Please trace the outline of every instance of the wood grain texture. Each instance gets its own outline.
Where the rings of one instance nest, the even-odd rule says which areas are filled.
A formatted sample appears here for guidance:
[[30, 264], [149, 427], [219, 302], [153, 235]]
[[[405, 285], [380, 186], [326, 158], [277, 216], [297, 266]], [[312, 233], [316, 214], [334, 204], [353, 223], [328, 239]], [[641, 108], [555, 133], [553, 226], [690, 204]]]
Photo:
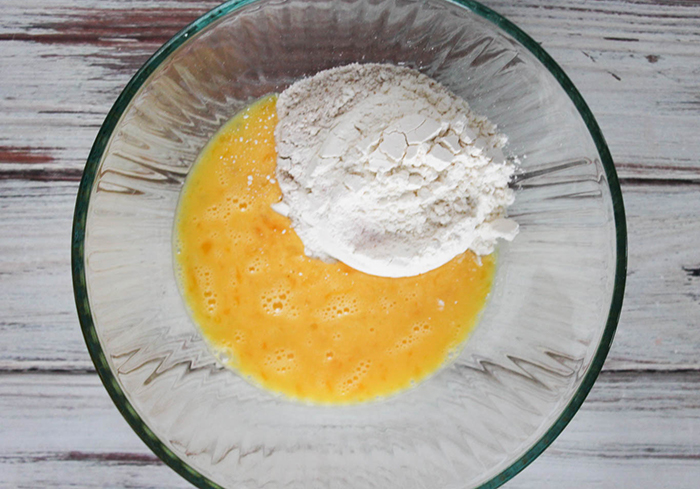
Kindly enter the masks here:
[[[215, 1], [178, 1], [58, 0], [51, 2], [32, 0], [3, 0], [3, 17], [0, 21], [0, 88], [0, 125], [7, 129], [0, 136], [0, 159], [5, 171], [17, 178], [39, 179], [39, 170], [51, 169], [56, 177], [65, 170], [68, 178], [77, 179], [97, 130], [121, 89], [141, 64], [174, 33], [219, 2]], [[488, 0], [486, 4], [507, 16], [542, 44], [564, 68], [584, 96], [599, 121], [623, 179], [680, 179], [700, 181], [700, 140], [694, 131], [700, 117], [700, 2], [655, 2], [611, 0], [590, 2], [546, 0], [519, 2]]]
[[627, 179], [683, 179], [700, 181], [700, 139], [695, 136], [700, 117], [700, 25], [700, 1], [615, 0], [589, 1], [566, 0], [513, 2], [506, 0], [490, 0], [483, 2], [507, 17], [538, 41], [564, 69], [587, 101], [604, 133], [623, 183]]
[[[505, 487], [513, 489], [598, 487], [695, 488], [700, 477], [700, 354], [700, 250], [700, 136], [700, 1], [687, 0], [484, 0], [485, 4], [502, 13], [537, 40], [566, 71], [589, 104], [605, 134], [621, 178], [628, 217], [630, 250], [628, 288], [617, 337], [602, 375], [577, 417], [545, 454]], [[181, 28], [220, 2], [211, 0], [0, 0], [0, 381], [0, 488], [190, 487], [154, 457], [120, 417], [93, 371], [79, 328], [73, 302], [70, 274], [70, 229], [77, 186], [90, 146], [107, 112], [130, 77], [157, 48]]]
[[[7, 180], [0, 182], [0, 211], [5, 216], [0, 222], [0, 307], [0, 369], [86, 370], [92, 368], [79, 328], [73, 300], [69, 257], [71, 221], [77, 183]], [[700, 368], [697, 346], [700, 342], [700, 330], [697, 326], [700, 312], [700, 256], [694, 243], [700, 243], [700, 206], [699, 189], [694, 185], [656, 186], [628, 186], [625, 193], [627, 207], [630, 248], [628, 282], [625, 302], [616, 340], [604, 368], [610, 370]]]
[[[677, 489], [694, 489], [700, 476], [700, 445], [696, 442], [700, 429], [700, 380], [697, 376], [680, 373], [638, 374], [608, 372], [602, 375], [582, 409], [566, 430], [544, 454], [506, 487], [513, 489], [548, 487], [561, 489], [633, 487], [639, 489], [673, 487]], [[133, 487], [138, 489], [161, 487], [188, 487], [186, 483], [156, 459], [138, 439], [115, 409], [95, 375], [4, 374], [0, 376], [0, 471], [0, 488], [56, 488]]]

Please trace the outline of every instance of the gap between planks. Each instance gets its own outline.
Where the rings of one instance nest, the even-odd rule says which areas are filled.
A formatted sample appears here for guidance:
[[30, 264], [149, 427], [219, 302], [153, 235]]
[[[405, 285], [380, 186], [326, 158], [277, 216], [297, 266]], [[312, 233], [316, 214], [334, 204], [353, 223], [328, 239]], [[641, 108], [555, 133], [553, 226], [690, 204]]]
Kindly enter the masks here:
[[[0, 166], [0, 181], [4, 180], [52, 182], [80, 182], [84, 170], [71, 168], [57, 169], [4, 169]], [[667, 178], [653, 177], [648, 178], [640, 177], [620, 177], [618, 180], [623, 190], [627, 187], [652, 186], [666, 187], [675, 186], [695, 186], [700, 185], [700, 179]], [[624, 162], [615, 166], [624, 166]]]
[[[606, 368], [599, 373], [599, 378], [616, 378], [621, 376], [646, 375], [680, 375], [685, 374], [700, 375], [700, 365], [665, 365], [651, 366], [647, 368], [643, 367], [638, 367], [633, 364], [629, 365], [622, 365], [616, 364], [609, 368]], [[27, 365], [23, 363], [17, 362], [17, 364], [0, 364], [0, 378], [4, 376], [23, 375], [52, 376], [50, 375], [75, 376], [94, 376], [98, 373], [94, 368], [81, 366], [67, 366], [55, 367], [40, 365]]]

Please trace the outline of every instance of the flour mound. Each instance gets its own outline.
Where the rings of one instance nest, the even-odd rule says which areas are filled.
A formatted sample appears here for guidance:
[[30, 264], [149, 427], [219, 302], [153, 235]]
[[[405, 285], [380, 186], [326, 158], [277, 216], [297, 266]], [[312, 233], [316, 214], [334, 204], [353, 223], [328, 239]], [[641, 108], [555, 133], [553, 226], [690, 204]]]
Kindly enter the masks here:
[[466, 102], [429, 77], [407, 68], [380, 64], [353, 64], [324, 71], [295, 83], [280, 94], [277, 102], [278, 122], [275, 133], [278, 156], [277, 174], [283, 197], [273, 208], [278, 212], [289, 217], [309, 256], [328, 261], [338, 260], [368, 274], [391, 277], [412, 276], [437, 268], [469, 249], [479, 255], [491, 254], [498, 238], [512, 240], [519, 229], [515, 222], [504, 217], [506, 208], [515, 199], [508, 184], [514, 172], [514, 164], [505, 159], [501, 149], [507, 140], [487, 119], [471, 112]]

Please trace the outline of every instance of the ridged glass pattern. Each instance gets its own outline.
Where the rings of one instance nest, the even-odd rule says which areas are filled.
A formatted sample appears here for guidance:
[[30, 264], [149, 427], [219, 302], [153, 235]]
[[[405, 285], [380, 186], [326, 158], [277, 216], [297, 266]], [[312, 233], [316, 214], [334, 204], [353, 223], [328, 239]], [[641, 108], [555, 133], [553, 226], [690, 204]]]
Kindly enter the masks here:
[[[552, 441], [578, 408], [603, 363], [619, 314], [625, 270], [625, 232], [621, 196], [607, 148], [591, 115], [567, 78], [534, 42], [502, 18], [475, 3], [395, 0], [263, 0], [227, 3], [190, 26], [162, 49], [130, 83], [105, 123], [88, 162], [77, 203], [73, 250], [76, 299], [88, 346], [108, 390], [127, 420], [159, 456], [199, 487], [273, 488], [453, 488], [496, 487], [521, 469]], [[497, 124], [510, 140], [505, 153], [522, 161], [510, 215], [522, 225], [514, 242], [500, 246], [496, 282], [482, 319], [456, 361], [419, 386], [381, 402], [347, 407], [318, 407], [292, 402], [255, 387], [218, 363], [187, 314], [175, 280], [172, 251], [173, 220], [182, 184], [199, 152], [220, 126], [249, 102], [265, 94], [280, 91], [301, 77], [351, 62], [387, 62], [411, 66], [439, 80]]]

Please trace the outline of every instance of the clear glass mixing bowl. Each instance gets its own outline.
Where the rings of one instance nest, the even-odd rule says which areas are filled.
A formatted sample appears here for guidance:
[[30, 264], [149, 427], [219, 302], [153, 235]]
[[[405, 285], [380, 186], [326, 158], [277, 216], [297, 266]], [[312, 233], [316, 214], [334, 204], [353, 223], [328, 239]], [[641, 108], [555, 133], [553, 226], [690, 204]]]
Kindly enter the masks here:
[[[89, 157], [77, 200], [72, 244], [75, 296], [84, 334], [97, 370], [119, 410], [146, 444], [168, 465], [199, 487], [376, 488], [495, 488], [513, 476], [544, 450], [568, 423], [587, 395], [608, 352], [621, 308], [626, 268], [626, 235], [622, 199], [611, 157], [595, 120], [569, 79], [539, 45], [506, 19], [475, 2], [438, 0], [246, 0], [226, 3], [187, 27], [159, 50], [133, 78], [110, 111]], [[510, 213], [522, 226], [514, 242], [500, 246], [495, 286], [480, 323], [456, 361], [416, 388], [381, 402], [347, 407], [315, 407], [289, 401], [253, 386], [216, 362], [187, 313], [176, 286], [172, 254], [173, 218], [184, 179], [202, 147], [224, 122], [257, 96], [280, 91], [301, 77], [353, 61], [403, 63], [436, 78], [497, 124], [510, 140], [505, 152], [522, 160], [522, 172], [515, 183], [518, 197]]]

